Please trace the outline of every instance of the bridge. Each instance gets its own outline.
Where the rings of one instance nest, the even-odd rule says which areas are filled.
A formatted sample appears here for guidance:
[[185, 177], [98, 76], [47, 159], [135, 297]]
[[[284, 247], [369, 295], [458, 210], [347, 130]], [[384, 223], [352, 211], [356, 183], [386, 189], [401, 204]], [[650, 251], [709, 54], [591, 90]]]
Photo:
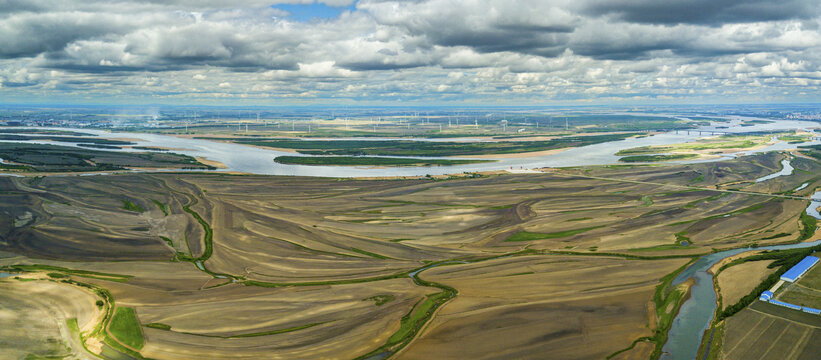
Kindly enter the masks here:
[[723, 131], [709, 130], [675, 130], [676, 135], [677, 133], [678, 135], [680, 131], [682, 132], [686, 132], [687, 135], [690, 135], [692, 131], [692, 133], [698, 133], [698, 135], [705, 135], [703, 134], [712, 135], [723, 135], [734, 134], [734, 133]]

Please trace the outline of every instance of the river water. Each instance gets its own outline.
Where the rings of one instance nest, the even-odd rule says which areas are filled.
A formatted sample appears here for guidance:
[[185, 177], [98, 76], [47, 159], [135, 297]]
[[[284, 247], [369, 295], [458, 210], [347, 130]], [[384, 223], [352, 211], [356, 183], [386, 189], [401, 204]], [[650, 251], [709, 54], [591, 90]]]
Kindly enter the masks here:
[[756, 183], [765, 181], [773, 179], [782, 176], [787, 176], [792, 175], [794, 169], [791, 165], [791, 159], [783, 159], [781, 162], [782, 170], [778, 172], [759, 178], [755, 180]]
[[[698, 131], [746, 132], [753, 131], [784, 131], [814, 128], [818, 123], [804, 121], [780, 120], [769, 123], [746, 127], [739, 126], [740, 121], [734, 120], [728, 123], [718, 123], [695, 130], [663, 133], [656, 135], [597, 144], [568, 149], [554, 154], [499, 159], [495, 162], [487, 163], [424, 167], [381, 167], [315, 166], [278, 164], [273, 161], [275, 157], [285, 155], [296, 155], [292, 153], [237, 144], [225, 143], [201, 139], [194, 139], [155, 134], [120, 132], [112, 132], [90, 129], [64, 129], [83, 132], [110, 138], [122, 138], [133, 139], [137, 146], [150, 146], [171, 148], [175, 152], [219, 162], [228, 166], [224, 171], [234, 171], [255, 174], [330, 177], [424, 176], [428, 174], [433, 175], [525, 168], [560, 167], [617, 164], [619, 156], [613, 155], [621, 150], [640, 146], [665, 145], [693, 141], [706, 134], [700, 135]], [[798, 145], [779, 142], [765, 148], [728, 155], [710, 161], [726, 159], [739, 155], [794, 148]], [[478, 140], [473, 138], [440, 139], [401, 139], [417, 141], [469, 141]], [[58, 143], [65, 146], [78, 146], [71, 143]], [[124, 149], [122, 151], [142, 151], [144, 150]], [[42, 141], [37, 143], [55, 144], [52, 142]], [[367, 140], [385, 140], [377, 138], [367, 138]], [[818, 140], [807, 144], [821, 144]], [[720, 129], [715, 126], [729, 126]]]
[[[712, 276], [706, 271], [712, 266], [724, 258], [754, 249], [752, 248], [740, 248], [706, 255], [690, 266], [677, 276], [672, 282], [673, 286], [680, 284], [692, 278], [696, 281], [690, 290], [690, 298], [682, 305], [679, 313], [674, 320], [668, 335], [668, 340], [663, 349], [662, 359], [695, 359], [704, 332], [708, 327], [712, 319], [717, 306], [716, 302], [717, 298], [713, 285]], [[821, 244], [821, 240], [813, 242], [783, 245], [755, 247], [755, 250], [778, 250], [809, 247]], [[807, 214], [821, 220], [821, 214], [816, 210], [821, 204], [821, 190], [812, 195], [813, 200], [806, 210]]]

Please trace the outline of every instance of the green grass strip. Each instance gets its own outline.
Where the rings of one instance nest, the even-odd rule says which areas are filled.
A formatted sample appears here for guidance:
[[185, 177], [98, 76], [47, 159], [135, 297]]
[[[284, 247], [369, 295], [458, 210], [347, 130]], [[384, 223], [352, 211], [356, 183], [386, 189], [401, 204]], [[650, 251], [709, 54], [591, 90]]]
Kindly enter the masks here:
[[0, 270], [8, 272], [25, 272], [48, 271], [53, 272], [48, 275], [54, 278], [58, 278], [61, 276], [51, 276], [57, 272], [59, 272], [75, 276], [103, 280], [121, 282], [126, 282], [134, 276], [130, 275], [125, 275], [106, 273], [84, 270], [75, 270], [57, 266], [47, 265], [15, 265], [0, 267]]
[[150, 323], [143, 326], [150, 328], [151, 328], [168, 331], [171, 330], [171, 326], [166, 324], [160, 323]]
[[578, 229], [569, 230], [557, 232], [547, 233], [537, 233], [533, 232], [521, 231], [506, 239], [505, 242], [512, 242], [525, 241], [549, 239], [560, 238], [567, 237], [583, 233], [595, 229], [605, 227], [604, 224], [600, 226], [596, 226]]
[[157, 200], [153, 199], [151, 201], [163, 212], [165, 216], [168, 216], [169, 215], [169, 211], [167, 205], [164, 204]]
[[240, 338], [255, 337], [272, 335], [291, 332], [305, 329], [313, 327], [319, 325], [324, 324], [324, 322], [317, 323], [313, 323], [291, 327], [289, 328], [275, 330], [263, 332], [252, 333], [228, 336], [224, 338]]
[[371, 257], [379, 259], [392, 259], [392, 258], [382, 255], [355, 248], [351, 247], [350, 250], [357, 253]]

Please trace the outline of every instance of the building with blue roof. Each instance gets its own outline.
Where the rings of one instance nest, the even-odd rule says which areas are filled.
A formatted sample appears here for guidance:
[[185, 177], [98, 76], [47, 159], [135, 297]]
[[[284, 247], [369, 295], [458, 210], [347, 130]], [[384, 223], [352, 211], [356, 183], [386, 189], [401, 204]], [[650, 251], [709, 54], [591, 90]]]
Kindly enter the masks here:
[[772, 299], [769, 302], [776, 305], [788, 308], [795, 310], [802, 310], [802, 307], [800, 306]]
[[773, 292], [769, 291], [764, 291], [761, 295], [759, 299], [762, 301], [769, 301], [773, 296]]
[[802, 311], [812, 314], [819, 315], [821, 315], [821, 310], [812, 308], [804, 307], [802, 307]]
[[794, 282], [802, 276], [819, 261], [819, 257], [808, 256], [803, 259], [797, 264], [781, 276], [780, 279], [789, 282]]

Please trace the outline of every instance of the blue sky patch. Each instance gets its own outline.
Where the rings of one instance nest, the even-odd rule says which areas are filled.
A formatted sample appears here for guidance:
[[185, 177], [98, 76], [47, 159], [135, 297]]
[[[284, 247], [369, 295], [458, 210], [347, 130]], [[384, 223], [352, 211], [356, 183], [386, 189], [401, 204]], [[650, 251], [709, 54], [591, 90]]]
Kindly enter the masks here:
[[349, 6], [339, 7], [335, 7], [329, 6], [323, 3], [301, 4], [278, 4], [271, 7], [284, 10], [290, 13], [289, 19], [290, 18], [297, 21], [304, 22], [316, 19], [330, 19], [337, 18], [342, 12], [350, 10], [351, 11], [355, 10], [355, 2]]

